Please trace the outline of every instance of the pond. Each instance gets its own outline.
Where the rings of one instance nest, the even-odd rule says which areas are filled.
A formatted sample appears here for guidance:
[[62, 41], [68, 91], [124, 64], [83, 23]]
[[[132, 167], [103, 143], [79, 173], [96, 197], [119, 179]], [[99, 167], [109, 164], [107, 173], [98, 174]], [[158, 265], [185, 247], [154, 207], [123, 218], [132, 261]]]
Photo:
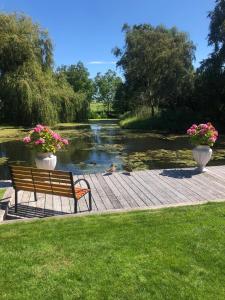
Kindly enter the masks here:
[[[195, 166], [195, 164], [192, 158], [191, 147], [188, 138], [184, 135], [175, 135], [159, 134], [151, 132], [140, 131], [121, 129], [118, 125], [116, 121], [108, 120], [110, 121], [93, 121], [89, 124], [80, 128], [72, 128], [70, 127], [58, 130], [63, 136], [69, 138], [70, 144], [66, 150], [57, 153], [58, 162], [56, 169], [69, 170], [76, 174], [103, 172], [113, 163], [117, 166], [117, 170], [122, 170], [124, 165], [128, 163], [134, 170], [143, 169], [170, 168]], [[20, 140], [11, 140], [9, 141], [4, 141], [0, 143], [0, 179], [9, 179], [9, 173], [5, 162], [15, 163], [25, 165], [34, 165], [34, 152], [23, 144]], [[214, 156], [210, 163], [212, 165], [216, 165], [225, 164], [225, 138], [222, 136], [214, 149]]]

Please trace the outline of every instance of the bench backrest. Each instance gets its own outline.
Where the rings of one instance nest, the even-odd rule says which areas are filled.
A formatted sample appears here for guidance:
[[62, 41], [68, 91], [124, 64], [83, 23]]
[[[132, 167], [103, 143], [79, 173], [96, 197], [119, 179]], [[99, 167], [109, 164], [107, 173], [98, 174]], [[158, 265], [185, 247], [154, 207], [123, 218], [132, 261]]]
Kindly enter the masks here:
[[72, 172], [68, 172], [48, 170], [19, 166], [10, 166], [13, 187], [17, 190], [22, 190], [40, 193], [49, 194], [68, 197], [73, 198], [74, 196], [74, 192], [73, 177]]

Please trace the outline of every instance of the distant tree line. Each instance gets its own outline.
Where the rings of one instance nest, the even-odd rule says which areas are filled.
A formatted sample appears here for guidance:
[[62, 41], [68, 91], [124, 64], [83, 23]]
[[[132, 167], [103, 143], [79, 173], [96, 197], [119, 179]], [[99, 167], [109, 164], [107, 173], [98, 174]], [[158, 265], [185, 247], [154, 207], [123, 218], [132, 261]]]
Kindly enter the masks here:
[[151, 122], [146, 123], [149, 128], [167, 125], [168, 120], [176, 127], [184, 127], [195, 121], [211, 121], [221, 128], [225, 125], [225, 0], [216, 0], [215, 9], [209, 13], [210, 24], [208, 39], [209, 46], [213, 46], [213, 50], [207, 58], [201, 62], [199, 68], [195, 69], [193, 65], [196, 47], [190, 39], [187, 33], [181, 32], [175, 27], [169, 29], [163, 26], [153, 26], [149, 24], [143, 24], [130, 26], [125, 23], [123, 30], [125, 37], [125, 43], [122, 49], [116, 47], [113, 51], [118, 60], [117, 65], [123, 72], [122, 79], [115, 71], [109, 70], [104, 74], [98, 73], [94, 79], [90, 79], [89, 72], [82, 62], [67, 66], [63, 65], [55, 70], [53, 66], [53, 50], [52, 43], [47, 32], [38, 25], [33, 23], [29, 17], [19, 14], [0, 14], [0, 122], [11, 123], [22, 125], [30, 125], [38, 122], [48, 124], [53, 124], [57, 122], [66, 122], [81, 121], [87, 119], [89, 115], [91, 101], [102, 102], [105, 106], [108, 116], [112, 110], [119, 115], [128, 116], [134, 114], [141, 116], [146, 115]]

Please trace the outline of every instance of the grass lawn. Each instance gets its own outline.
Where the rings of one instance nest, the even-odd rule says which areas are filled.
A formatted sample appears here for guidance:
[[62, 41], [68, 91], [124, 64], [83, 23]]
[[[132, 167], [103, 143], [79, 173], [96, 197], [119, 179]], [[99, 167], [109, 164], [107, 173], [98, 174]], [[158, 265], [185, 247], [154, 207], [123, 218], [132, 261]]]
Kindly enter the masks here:
[[17, 127], [5, 125], [0, 125], [0, 143], [4, 141], [10, 140], [13, 139], [20, 139], [24, 136], [25, 136], [28, 129], [26, 129], [22, 127]]
[[1, 200], [4, 194], [5, 190], [6, 189], [0, 188], [0, 200]]
[[49, 219], [27, 223], [6, 224], [0, 226], [0, 283], [1, 299], [131, 299], [217, 299], [225, 299], [225, 203], [218, 203], [198, 206], [119, 214], [86, 217], [80, 218]]

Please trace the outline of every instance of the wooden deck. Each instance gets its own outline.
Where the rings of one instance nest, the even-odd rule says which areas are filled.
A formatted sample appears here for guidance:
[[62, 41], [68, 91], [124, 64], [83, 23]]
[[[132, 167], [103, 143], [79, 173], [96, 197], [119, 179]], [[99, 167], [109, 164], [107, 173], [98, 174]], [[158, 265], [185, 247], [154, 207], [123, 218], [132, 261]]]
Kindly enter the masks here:
[[[225, 199], [225, 166], [217, 166], [213, 167], [208, 167], [208, 173], [198, 174], [195, 169], [168, 169], [160, 170], [138, 171], [133, 172], [129, 175], [121, 173], [105, 174], [93, 174], [78, 176], [74, 176], [74, 179], [83, 177], [89, 181], [92, 190], [93, 204], [93, 211], [105, 212], [109, 210], [146, 208], [151, 207], [165, 206], [177, 204]], [[35, 217], [41, 217], [73, 213], [74, 207], [73, 199], [48, 195], [38, 194], [38, 201], [35, 203], [33, 193], [20, 191], [19, 194], [19, 202], [17, 216], [26, 218]], [[7, 193], [11, 198], [11, 204], [9, 210], [9, 215], [14, 216], [14, 196], [13, 189], [9, 188]], [[79, 212], [87, 212], [87, 202], [84, 198], [79, 201]]]

